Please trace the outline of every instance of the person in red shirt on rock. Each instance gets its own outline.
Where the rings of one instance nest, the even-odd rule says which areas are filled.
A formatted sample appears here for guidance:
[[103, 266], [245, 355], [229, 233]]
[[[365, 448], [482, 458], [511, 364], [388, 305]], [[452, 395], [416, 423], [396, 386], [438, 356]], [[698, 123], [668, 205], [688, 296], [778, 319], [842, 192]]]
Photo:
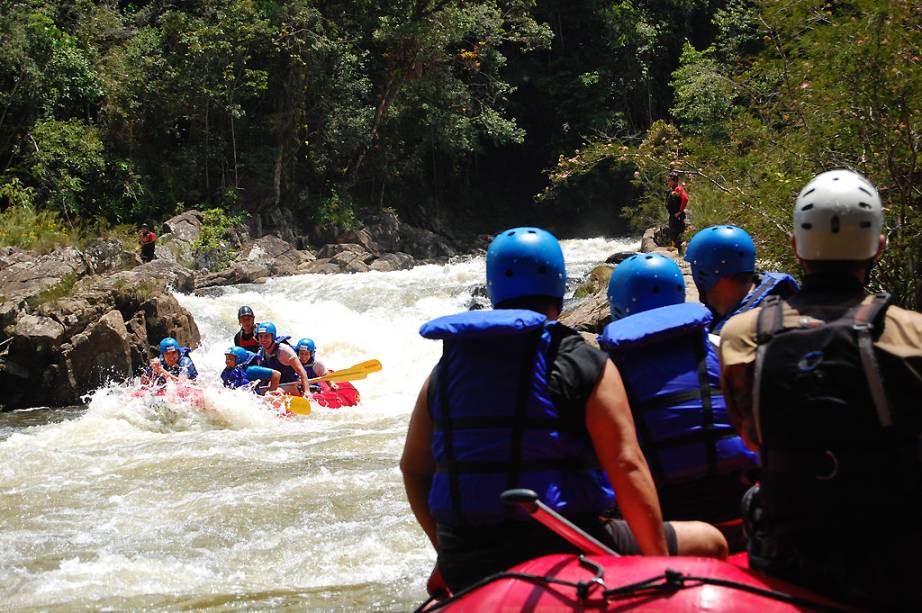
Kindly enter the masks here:
[[683, 185], [679, 184], [677, 172], [671, 171], [668, 176], [666, 184], [669, 190], [666, 196], [665, 206], [669, 214], [669, 232], [670, 238], [675, 246], [679, 255], [683, 255], [682, 238], [686, 225], [685, 220], [686, 216], [685, 211], [688, 201], [688, 195]]
[[155, 256], [155, 247], [156, 235], [149, 228], [147, 224], [142, 224], [139, 236], [139, 242], [141, 246], [141, 258], [143, 262], [150, 262]]

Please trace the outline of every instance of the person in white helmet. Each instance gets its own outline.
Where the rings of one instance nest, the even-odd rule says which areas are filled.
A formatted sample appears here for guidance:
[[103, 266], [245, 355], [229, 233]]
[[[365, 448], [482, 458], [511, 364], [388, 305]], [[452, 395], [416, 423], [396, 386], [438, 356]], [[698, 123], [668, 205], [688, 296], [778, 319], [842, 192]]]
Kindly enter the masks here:
[[771, 298], [757, 309], [733, 317], [723, 329], [720, 350], [722, 383], [729, 416], [748, 445], [761, 453], [761, 486], [746, 496], [750, 566], [866, 609], [922, 606], [922, 525], [918, 520], [922, 500], [922, 315], [893, 306], [887, 293], [869, 294], [865, 288], [871, 268], [885, 247], [882, 204], [876, 189], [866, 178], [848, 169], [822, 172], [804, 187], [795, 202], [792, 246], [806, 273], [801, 293], [787, 299]]

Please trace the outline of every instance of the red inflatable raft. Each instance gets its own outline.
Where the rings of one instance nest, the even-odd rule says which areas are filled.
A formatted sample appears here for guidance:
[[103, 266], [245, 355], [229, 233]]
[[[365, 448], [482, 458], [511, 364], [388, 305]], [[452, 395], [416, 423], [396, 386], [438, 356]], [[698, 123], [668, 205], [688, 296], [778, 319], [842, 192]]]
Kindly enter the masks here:
[[719, 611], [772, 613], [810, 610], [845, 611], [849, 609], [801, 588], [730, 563], [708, 558], [685, 557], [585, 556], [554, 554], [530, 560], [443, 601], [432, 603], [426, 611], [528, 611], [532, 612], [571, 611], [612, 611], [635, 610], [680, 612]]
[[351, 406], [355, 406], [360, 400], [360, 396], [359, 392], [351, 383], [346, 381], [337, 383], [338, 389], [333, 390], [328, 382], [323, 381], [319, 382], [321, 389], [319, 392], [309, 394], [311, 400], [321, 406], [333, 409]]

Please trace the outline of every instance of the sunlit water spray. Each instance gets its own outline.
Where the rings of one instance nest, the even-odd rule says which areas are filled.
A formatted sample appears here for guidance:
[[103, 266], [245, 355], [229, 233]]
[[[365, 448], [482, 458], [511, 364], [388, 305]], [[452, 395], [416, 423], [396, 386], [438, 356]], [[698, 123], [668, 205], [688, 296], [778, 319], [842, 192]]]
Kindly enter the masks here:
[[[0, 606], [3, 610], [143, 609], [210, 608], [228, 610], [283, 608], [334, 610], [409, 610], [425, 598], [424, 585], [435, 556], [406, 504], [398, 465], [408, 417], [420, 385], [440, 355], [441, 344], [419, 338], [418, 329], [425, 320], [465, 309], [484, 274], [482, 257], [450, 264], [420, 266], [408, 271], [346, 275], [306, 275], [273, 279], [264, 285], [218, 288], [203, 296], [177, 296], [198, 323], [203, 343], [192, 353], [205, 391], [197, 407], [172, 395], [135, 397], [131, 385], [113, 385], [93, 393], [86, 410], [20, 412], [0, 417]], [[336, 410], [316, 408], [310, 417], [284, 418], [247, 391], [222, 389], [218, 376], [237, 324], [236, 311], [243, 303], [252, 306], [259, 321], [274, 321], [282, 335], [314, 337], [320, 359], [334, 370], [376, 357], [385, 368], [356, 383], [362, 394], [361, 406]], [[611, 253], [634, 248], [636, 241], [594, 239], [563, 243], [571, 278], [578, 278]]]

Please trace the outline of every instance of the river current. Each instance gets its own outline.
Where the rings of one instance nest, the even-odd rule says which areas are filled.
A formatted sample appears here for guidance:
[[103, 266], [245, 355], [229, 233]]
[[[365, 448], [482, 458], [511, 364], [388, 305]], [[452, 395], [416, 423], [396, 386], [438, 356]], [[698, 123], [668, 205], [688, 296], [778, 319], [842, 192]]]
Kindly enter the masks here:
[[[202, 296], [176, 295], [195, 317], [203, 342], [192, 354], [205, 387], [204, 409], [162, 399], [134, 398], [128, 385], [112, 385], [92, 393], [85, 407], [55, 410], [35, 409], [0, 415], [0, 610], [22, 611], [123, 610], [411, 610], [425, 598], [425, 583], [436, 556], [408, 508], [398, 467], [408, 419], [419, 387], [442, 351], [439, 343], [419, 338], [418, 329], [425, 320], [465, 309], [483, 276], [483, 257], [442, 265], [423, 265], [407, 271], [345, 275], [307, 275], [271, 279], [267, 284], [217, 288]], [[259, 321], [275, 321], [281, 334], [314, 337], [320, 360], [333, 370], [376, 357], [384, 369], [355, 384], [363, 394], [360, 406], [335, 410], [316, 408], [309, 417], [281, 418], [247, 392], [221, 389], [218, 375], [236, 327], [236, 309], [245, 303], [253, 307]], [[635, 249], [637, 240], [589, 239], [562, 242], [571, 279], [576, 280], [613, 252]]]

